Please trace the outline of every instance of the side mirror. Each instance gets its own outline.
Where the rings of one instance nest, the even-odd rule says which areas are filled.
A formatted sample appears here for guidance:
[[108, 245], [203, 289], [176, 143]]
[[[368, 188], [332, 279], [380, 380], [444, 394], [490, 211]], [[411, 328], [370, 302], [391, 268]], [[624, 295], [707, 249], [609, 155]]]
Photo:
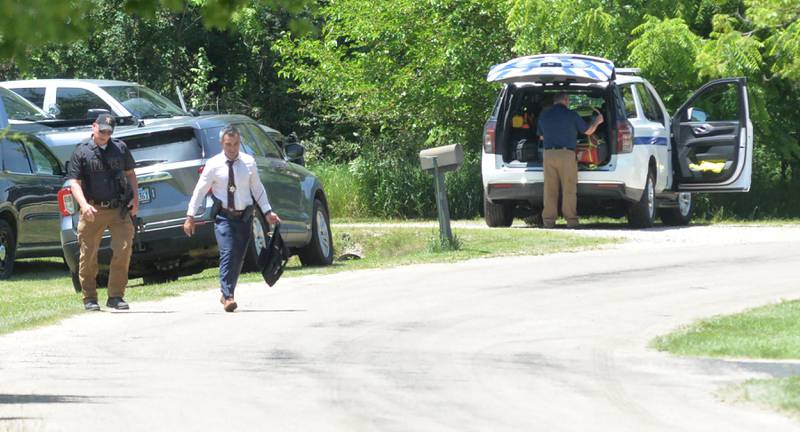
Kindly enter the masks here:
[[59, 107], [55, 104], [54, 104], [50, 106], [49, 106], [46, 112], [49, 115], [53, 118], [58, 118], [61, 112]]
[[704, 111], [697, 109], [693, 107], [689, 107], [687, 111], [687, 115], [688, 121], [695, 122], [706, 122], [708, 116]]
[[304, 161], [302, 160], [304, 155], [305, 149], [302, 145], [296, 142], [287, 142], [284, 149], [288, 159], [301, 165], [304, 165]]
[[200, 116], [200, 112], [196, 109], [194, 108], [190, 108], [188, 112], [193, 116], [195, 117]]

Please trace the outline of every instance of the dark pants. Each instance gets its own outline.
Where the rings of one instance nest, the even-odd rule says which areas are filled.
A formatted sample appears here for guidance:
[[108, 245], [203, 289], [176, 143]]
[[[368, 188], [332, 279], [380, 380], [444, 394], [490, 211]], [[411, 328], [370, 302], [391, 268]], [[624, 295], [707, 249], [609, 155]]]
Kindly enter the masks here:
[[220, 255], [220, 282], [222, 294], [226, 298], [230, 298], [234, 296], [235, 289], [242, 267], [245, 255], [252, 232], [250, 218], [240, 219], [228, 218], [222, 215], [218, 215], [215, 220], [214, 229]]

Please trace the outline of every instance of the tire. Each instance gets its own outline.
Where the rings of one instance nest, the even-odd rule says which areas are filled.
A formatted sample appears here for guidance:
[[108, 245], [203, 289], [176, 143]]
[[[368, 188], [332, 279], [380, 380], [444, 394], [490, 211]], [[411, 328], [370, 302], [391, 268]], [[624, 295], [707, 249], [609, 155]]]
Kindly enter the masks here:
[[526, 225], [533, 227], [543, 227], [543, 221], [540, 209], [534, 209], [534, 213], [528, 216], [523, 219]]
[[260, 251], [267, 246], [269, 239], [269, 228], [260, 209], [256, 208], [254, 212], [251, 228], [253, 232], [251, 237], [245, 254], [243, 268], [243, 272], [254, 272], [259, 271], [258, 266], [258, 259]]
[[678, 207], [660, 209], [659, 214], [660, 218], [664, 225], [673, 226], [684, 226], [689, 225], [693, 208], [693, 202], [691, 193], [678, 193]]
[[76, 293], [81, 293], [82, 289], [80, 281], [79, 276], [78, 274], [74, 272], [70, 272], [71, 276], [71, 280], [73, 285], [73, 288]]
[[628, 224], [633, 228], [649, 228], [654, 225], [656, 209], [655, 204], [655, 192], [654, 188], [655, 182], [653, 173], [649, 170], [646, 181], [645, 188], [639, 201], [631, 205], [628, 211]]
[[[82, 289], [78, 273], [70, 272], [71, 276], [71, 280], [73, 285], [73, 289], [74, 289], [76, 293], [81, 293]], [[97, 288], [106, 288], [108, 283], [108, 274], [100, 274], [99, 272], [96, 278]]]
[[334, 252], [333, 238], [330, 228], [330, 222], [328, 212], [325, 206], [319, 199], [315, 199], [314, 206], [312, 224], [312, 233], [310, 243], [299, 250], [298, 255], [303, 266], [322, 266], [332, 264]]
[[513, 203], [504, 203], [496, 204], [489, 201], [484, 193], [484, 216], [486, 224], [490, 227], [510, 227], [513, 222]]
[[6, 221], [0, 219], [0, 279], [6, 279], [10, 278], [13, 272], [16, 248], [16, 239], [14, 231]]

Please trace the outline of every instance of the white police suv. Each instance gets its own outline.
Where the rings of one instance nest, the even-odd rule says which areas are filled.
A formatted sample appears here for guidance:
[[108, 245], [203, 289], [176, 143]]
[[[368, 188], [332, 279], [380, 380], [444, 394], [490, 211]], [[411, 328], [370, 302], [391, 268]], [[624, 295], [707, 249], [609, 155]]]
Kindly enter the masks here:
[[590, 123], [594, 108], [600, 110], [605, 119], [593, 136], [578, 136], [578, 214], [599, 214], [619, 217], [627, 215], [630, 226], [641, 228], [652, 226], [657, 214], [666, 225], [687, 225], [691, 219], [693, 192], [748, 192], [751, 182], [753, 147], [753, 128], [750, 120], [746, 80], [742, 78], [726, 78], [708, 82], [686, 101], [672, 117], [668, 114], [656, 90], [632, 69], [616, 69], [611, 61], [601, 58], [570, 54], [545, 54], [518, 58], [491, 67], [487, 81], [504, 83], [484, 130], [482, 157], [485, 221], [490, 227], [510, 226], [515, 216], [529, 218], [530, 223], [540, 223], [543, 198], [543, 169], [541, 144], [536, 128], [538, 116], [552, 105], [553, 95], [562, 92], [570, 93], [570, 106]]

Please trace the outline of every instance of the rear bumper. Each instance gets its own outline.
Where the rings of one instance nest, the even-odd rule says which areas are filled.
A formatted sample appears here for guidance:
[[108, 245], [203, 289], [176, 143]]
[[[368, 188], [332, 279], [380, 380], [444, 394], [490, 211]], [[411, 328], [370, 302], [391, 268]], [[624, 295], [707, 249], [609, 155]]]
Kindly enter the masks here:
[[[525, 201], [537, 206], [541, 206], [543, 199], [543, 182], [534, 183], [489, 183], [486, 188], [488, 200], [492, 202], [501, 201]], [[578, 200], [618, 200], [636, 202], [641, 198], [642, 190], [627, 187], [624, 183], [606, 182], [579, 182], [577, 189]]]
[[[171, 273], [177, 275], [186, 275], [195, 273], [214, 265], [218, 262], [218, 250], [214, 233], [214, 224], [210, 222], [197, 223], [195, 234], [191, 237], [187, 237], [183, 230], [181, 225], [161, 228], [135, 235], [133, 243], [133, 250], [129, 272], [129, 277], [133, 278], [157, 272]], [[63, 249], [65, 260], [71, 272], [77, 273], [79, 266], [79, 246], [76, 239], [72, 239], [63, 243]], [[98, 255], [98, 265], [101, 273], [107, 272], [112, 254], [109, 235], [102, 239]]]

